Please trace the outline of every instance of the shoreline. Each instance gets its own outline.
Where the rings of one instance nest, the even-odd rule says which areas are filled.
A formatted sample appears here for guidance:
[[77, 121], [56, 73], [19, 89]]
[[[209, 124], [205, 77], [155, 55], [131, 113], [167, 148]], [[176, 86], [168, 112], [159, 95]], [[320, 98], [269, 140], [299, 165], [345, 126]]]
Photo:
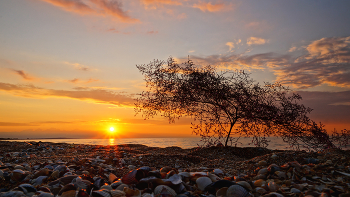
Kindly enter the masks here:
[[[338, 171], [349, 173], [350, 169], [350, 151], [330, 150], [319, 152], [294, 151], [290, 150], [274, 150], [251, 147], [216, 147], [183, 149], [175, 146], [163, 148], [149, 146], [138, 144], [112, 145], [90, 145], [44, 142], [39, 143], [33, 142], [22, 142], [0, 141], [0, 167], [3, 172], [13, 172], [17, 164], [23, 166], [28, 165], [32, 171], [28, 174], [33, 174], [38, 170], [34, 170], [34, 166], [39, 164], [41, 169], [46, 165], [57, 164], [83, 166], [87, 163], [100, 163], [101, 166], [109, 166], [107, 172], [113, 173], [116, 177], [121, 178], [134, 169], [146, 166], [159, 170], [167, 166], [179, 172], [183, 171], [194, 172], [211, 172], [216, 169], [221, 169], [224, 173], [220, 179], [229, 179], [237, 182], [236, 177], [243, 175], [248, 176], [244, 180], [253, 185], [253, 189], [256, 188], [253, 183], [258, 175], [258, 171], [273, 164], [281, 167], [287, 163], [294, 162], [299, 164], [301, 169], [305, 168], [315, 169], [307, 174], [303, 171], [299, 172], [300, 176], [308, 177], [303, 181], [298, 181], [298, 184], [309, 183], [313, 176], [321, 177], [325, 176], [337, 184], [340, 184], [334, 171]], [[343, 192], [349, 192], [349, 177], [343, 176], [342, 180], [348, 184]], [[102, 176], [107, 180], [106, 173], [100, 174], [92, 170], [89, 175]], [[6, 184], [6, 189], [10, 190], [19, 185], [19, 182], [15, 184]], [[327, 174], [319, 174], [322, 167]], [[284, 181], [289, 178], [284, 178], [281, 183]], [[265, 177], [266, 182], [269, 177]]]

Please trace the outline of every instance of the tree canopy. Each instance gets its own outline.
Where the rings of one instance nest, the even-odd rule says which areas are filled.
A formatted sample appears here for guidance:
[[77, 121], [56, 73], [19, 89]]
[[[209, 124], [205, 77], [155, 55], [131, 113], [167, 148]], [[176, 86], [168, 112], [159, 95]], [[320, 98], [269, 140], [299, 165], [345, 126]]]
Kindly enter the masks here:
[[142, 113], [146, 120], [160, 113], [172, 123], [184, 115], [193, 119], [192, 125], [193, 133], [200, 136], [207, 142], [224, 142], [226, 147], [232, 136], [240, 136], [253, 137], [258, 145], [263, 145], [265, 137], [273, 135], [281, 137], [292, 145], [298, 146], [302, 145], [322, 147], [327, 146], [333, 146], [324, 130], [323, 130], [307, 116], [313, 110], [298, 103], [302, 99], [300, 95], [293, 92], [279, 83], [267, 83], [261, 85], [250, 78], [249, 74], [243, 71], [238, 70], [217, 71], [213, 66], [197, 66], [190, 60], [179, 65], [172, 57], [165, 61], [155, 60], [147, 64], [136, 66], [144, 76], [148, 90], [143, 92], [136, 100], [135, 113]]

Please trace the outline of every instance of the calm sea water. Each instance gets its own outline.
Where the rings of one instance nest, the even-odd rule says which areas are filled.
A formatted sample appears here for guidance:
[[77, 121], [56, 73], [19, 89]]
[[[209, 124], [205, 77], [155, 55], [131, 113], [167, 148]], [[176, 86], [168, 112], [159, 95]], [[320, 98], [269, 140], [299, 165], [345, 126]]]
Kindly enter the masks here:
[[[98, 145], [109, 145], [132, 144], [141, 144], [152, 147], [160, 147], [165, 148], [163, 147], [177, 146], [183, 148], [192, 148], [197, 147], [203, 145], [203, 142], [200, 141], [200, 138], [125, 138], [121, 139], [37, 139], [17, 140], [14, 141], [37, 141], [59, 143], [81, 144]], [[269, 137], [268, 140], [270, 140], [269, 144], [268, 149], [290, 149], [289, 145], [280, 138], [274, 137]], [[252, 142], [252, 138], [240, 138], [237, 147], [251, 147], [255, 146], [250, 142]]]

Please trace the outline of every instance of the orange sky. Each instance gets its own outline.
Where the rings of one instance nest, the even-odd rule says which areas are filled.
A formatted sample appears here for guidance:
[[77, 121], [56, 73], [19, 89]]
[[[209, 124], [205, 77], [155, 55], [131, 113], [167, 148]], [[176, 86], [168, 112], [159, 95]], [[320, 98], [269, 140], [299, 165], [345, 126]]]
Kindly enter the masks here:
[[307, 2], [302, 0], [290, 1], [242, 1], [220, 0], [211, 1], [203, 0], [84, 0], [80, 1], [66, 0], [13, 0], [0, 2], [0, 77], [0, 137], [37, 138], [62, 137], [103, 138], [109, 135], [108, 131], [110, 127], [115, 127], [117, 137], [195, 137], [190, 128], [190, 119], [182, 119], [174, 124], [169, 124], [167, 120], [159, 116], [145, 122], [141, 115], [135, 116], [134, 109], [134, 100], [145, 88], [143, 77], [135, 65], [146, 64], [155, 59], [166, 60], [170, 55], [179, 61], [187, 60], [188, 56], [197, 64], [214, 66], [223, 69], [243, 69], [252, 73], [251, 77], [261, 83], [278, 81], [300, 93], [303, 98], [302, 103], [314, 109], [310, 116], [317, 122], [321, 121], [330, 129], [350, 129], [350, 32], [349, 1], [342, 0], [333, 2], [331, 7], [328, 1]]

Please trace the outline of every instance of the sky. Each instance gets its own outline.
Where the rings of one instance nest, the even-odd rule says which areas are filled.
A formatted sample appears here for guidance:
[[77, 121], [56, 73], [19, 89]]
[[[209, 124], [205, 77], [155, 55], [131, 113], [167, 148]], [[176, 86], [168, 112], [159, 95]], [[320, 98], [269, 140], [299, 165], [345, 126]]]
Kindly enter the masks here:
[[[65, 137], [70, 138], [141, 137], [193, 137], [188, 118], [182, 119], [171, 125], [165, 118], [158, 116], [150, 120], [145, 120], [134, 112], [134, 100], [145, 88], [143, 77], [135, 66], [149, 63], [155, 59], [164, 60], [173, 56], [179, 63], [189, 57], [198, 65], [211, 65], [221, 69], [240, 69], [251, 73], [251, 77], [260, 83], [267, 82], [279, 82], [299, 93], [303, 98], [301, 103], [314, 109], [309, 116], [317, 122], [322, 122], [330, 130], [350, 129], [350, 16], [349, 12], [350, 0], [332, 0], [267, 0], [263, 1], [249, 0], [240, 1], [232, 0], [45, 0], [0, 0], [0, 137], [37, 138]], [[108, 132], [111, 127], [115, 128], [114, 134]]]

